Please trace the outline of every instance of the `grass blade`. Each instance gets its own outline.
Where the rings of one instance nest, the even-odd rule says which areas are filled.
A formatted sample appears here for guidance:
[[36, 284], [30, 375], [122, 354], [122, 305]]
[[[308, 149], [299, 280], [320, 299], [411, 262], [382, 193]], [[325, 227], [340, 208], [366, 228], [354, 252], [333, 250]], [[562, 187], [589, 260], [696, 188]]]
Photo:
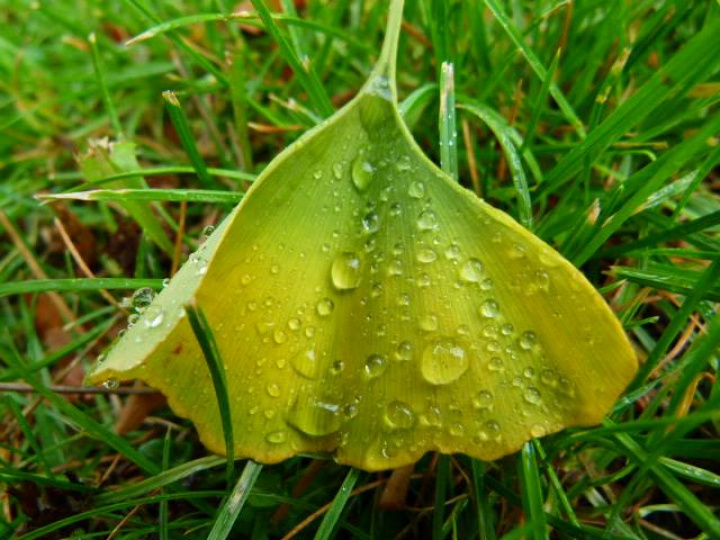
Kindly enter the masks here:
[[334, 113], [334, 108], [322, 84], [311, 66], [305, 67], [295, 51], [286, 38], [284, 37], [263, 0], [251, 0], [266, 29], [278, 46], [283, 59], [288, 63], [303, 87], [307, 92], [313, 104], [322, 116], [327, 117]]
[[237, 483], [217, 515], [214, 525], [208, 536], [208, 540], [225, 540], [229, 535], [235, 522], [241, 511], [262, 469], [262, 465], [250, 460], [249, 459]]
[[486, 124], [493, 132], [504, 151], [510, 169], [518, 199], [518, 212], [521, 224], [532, 230], [532, 205], [526, 177], [522, 164], [520, 155], [513, 140], [512, 129], [504, 118], [490, 108], [479, 103], [467, 100], [458, 107], [466, 110], [474, 115]]
[[225, 371], [215, 339], [211, 328], [201, 308], [196, 306], [186, 306], [185, 311], [196, 339], [202, 351], [212, 378], [221, 420], [225, 442], [227, 462], [227, 477], [229, 484], [232, 477], [234, 468], [234, 446], [233, 429]]
[[[537, 76], [543, 81], [547, 79], [547, 71], [531, 48], [524, 41], [519, 31], [502, 9], [497, 0], [483, 0], [484, 2], [493, 13], [500, 24], [521, 52]], [[583, 140], [586, 135], [585, 128], [572, 107], [569, 103], [560, 89], [555, 82], [551, 82], [549, 91], [570, 124]]]
[[[544, 193], [556, 190], [580, 171], [587, 159], [593, 162], [613, 143], [620, 139], [624, 134], [663, 105], [667, 100], [677, 97], [688, 90], [693, 82], [701, 80], [714, 71], [720, 57], [720, 41], [716, 38], [720, 31], [720, 20], [708, 21], [704, 29], [690, 40], [668, 63], [663, 66], [636, 92], [613, 112], [610, 116], [588, 135], [587, 139], [565, 156], [562, 160], [546, 177], [546, 182], [541, 189]], [[668, 80], [672, 81], [671, 85], [665, 84]]]
[[0, 284], [0, 298], [5, 296], [54, 291], [59, 292], [69, 292], [92, 291], [103, 289], [122, 289], [133, 290], [144, 287], [148, 287], [159, 290], [162, 286], [162, 280], [147, 278], [138, 279], [128, 278], [69, 278], [67, 279], [52, 279], [32, 280]]
[[202, 184], [209, 188], [214, 187], [215, 183], [208, 173], [207, 166], [198, 149], [186, 115], [175, 93], [171, 91], [164, 91], [163, 95], [170, 118], [178, 134], [182, 145]]
[[447, 495], [447, 491], [450, 479], [450, 463], [449, 456], [439, 454], [436, 467], [435, 494], [433, 516], [433, 521], [432, 536], [433, 540], [442, 540], [443, 537], [442, 532], [444, 521], [444, 509]]
[[97, 44], [96, 33], [91, 33], [88, 39], [92, 55], [93, 64], [96, 76], [108, 117], [117, 137], [122, 138], [124, 134], [118, 115], [111, 98], [108, 89]]
[[235, 204], [241, 201], [244, 196], [244, 193], [215, 190], [171, 189], [118, 189], [114, 190], [95, 190], [53, 194], [42, 194], [35, 197], [40, 200], [60, 200], [64, 199], [88, 201], [155, 201], [178, 202], [218, 203]]
[[351, 468], [342, 484], [315, 535], [315, 540], [330, 540], [333, 536], [339, 520], [345, 507], [360, 476], [361, 472], [359, 469]]
[[544, 509], [544, 498], [539, 471], [534, 448], [532, 442], [527, 442], [523, 447], [519, 456], [520, 466], [519, 474], [521, 482], [523, 507], [526, 516], [529, 521], [530, 537], [535, 540], [544, 540], [547, 536], [547, 527]]
[[27, 369], [22, 361], [11, 354], [5, 359], [11, 367], [15, 369], [22, 377], [41, 396], [85, 433], [109, 446], [124, 456], [146, 472], [156, 474], [160, 472], [160, 468], [151, 460], [132, 446], [128, 441], [104, 427], [64, 398], [55, 394], [51, 391]]
[[453, 64], [444, 61], [441, 67], [440, 88], [440, 97], [439, 120], [440, 134], [441, 166], [444, 171], [458, 182], [457, 130], [455, 107], [454, 76]]

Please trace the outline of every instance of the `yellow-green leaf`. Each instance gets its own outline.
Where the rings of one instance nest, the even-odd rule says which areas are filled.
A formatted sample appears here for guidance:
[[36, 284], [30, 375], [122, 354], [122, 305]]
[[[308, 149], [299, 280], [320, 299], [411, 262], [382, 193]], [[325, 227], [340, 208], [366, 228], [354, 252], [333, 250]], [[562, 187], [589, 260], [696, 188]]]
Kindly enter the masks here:
[[369, 470], [394, 468], [416, 461], [427, 451], [460, 452], [488, 461], [518, 450], [525, 441], [572, 426], [597, 424], [638, 369], [635, 355], [615, 316], [583, 275], [555, 251], [502, 212], [484, 203], [444, 174], [422, 154], [398, 115], [394, 82], [394, 59], [402, 2], [393, 2], [386, 45], [369, 82], [352, 102], [279, 155], [260, 176], [247, 195], [157, 297], [90, 375], [94, 383], [139, 378], [166, 394], [173, 411], [192, 420], [207, 448], [224, 453], [223, 431], [210, 375], [182, 308], [197, 301], [212, 327], [226, 371], [236, 455], [271, 464], [303, 452], [326, 452], [340, 462]]

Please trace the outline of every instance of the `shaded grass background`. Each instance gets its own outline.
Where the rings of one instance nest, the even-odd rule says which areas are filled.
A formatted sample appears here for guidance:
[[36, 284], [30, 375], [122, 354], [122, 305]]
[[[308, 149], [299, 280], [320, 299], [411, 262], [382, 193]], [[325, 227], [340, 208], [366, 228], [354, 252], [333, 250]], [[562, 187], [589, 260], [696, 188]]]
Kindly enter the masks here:
[[[309, 537], [406, 538], [719, 538], [718, 366], [720, 275], [718, 175], [720, 120], [720, 7], [714, 1], [624, 1], [408, 0], [398, 69], [403, 115], [426, 152], [470, 189], [527, 224], [584, 270], [621, 318], [644, 363], [640, 374], [601, 427], [569, 431], [529, 443], [521, 453], [493, 463], [427, 455], [412, 471], [407, 496], [394, 499], [394, 512], [378, 507], [390, 475], [362, 473], [304, 456], [260, 470], [239, 462], [229, 487], [224, 460], [207, 455], [191, 426], [151, 400], [108, 391], [95, 397], [60, 393], [56, 385], [80, 385], [85, 369], [122, 328], [133, 307], [122, 299], [141, 286], [157, 287], [202, 239], [204, 227], [217, 223], [268, 161], [297, 136], [347, 101], [363, 82], [378, 52], [387, 3], [346, 0], [335, 2], [115, 1], [109, 2], [0, 0], [0, 382], [6, 389], [0, 397], [0, 536], [103, 538]], [[103, 143], [93, 142], [95, 163], [82, 158], [95, 138], [133, 141], [138, 162], [107, 163]], [[457, 121], [439, 114], [439, 101], [453, 98], [443, 61], [453, 65]], [[59, 199], [44, 205], [33, 196], [93, 190], [103, 188], [85, 200]], [[231, 502], [239, 498], [246, 502], [233, 527]], [[227, 17], [241, 9], [261, 16]]]

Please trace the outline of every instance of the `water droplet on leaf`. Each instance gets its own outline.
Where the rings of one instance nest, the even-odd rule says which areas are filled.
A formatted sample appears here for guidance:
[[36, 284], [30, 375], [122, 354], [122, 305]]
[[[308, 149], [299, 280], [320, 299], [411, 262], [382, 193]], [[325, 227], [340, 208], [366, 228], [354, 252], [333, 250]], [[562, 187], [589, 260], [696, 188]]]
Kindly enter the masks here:
[[421, 372], [426, 381], [434, 385], [440, 385], [447, 384], [456, 380], [468, 369], [469, 361], [466, 351], [461, 345], [451, 339], [441, 339], [427, 346], [423, 353], [421, 365]]
[[348, 290], [357, 288], [360, 282], [362, 275], [362, 260], [358, 254], [353, 252], [344, 252], [335, 258], [332, 265], [331, 274], [332, 281], [335, 287], [340, 290]]
[[408, 191], [409, 196], [416, 199], [422, 199], [425, 195], [425, 187], [424, 182], [417, 180], [411, 182]]
[[460, 277], [464, 282], [476, 283], [481, 280], [484, 270], [483, 264], [478, 259], [472, 258], [466, 261], [460, 268]]
[[353, 161], [351, 173], [353, 183], [360, 192], [365, 191], [372, 181], [374, 176], [375, 170], [374, 166], [362, 156], [359, 156]]
[[389, 427], [400, 430], [409, 429], [415, 424], [415, 416], [410, 406], [400, 401], [393, 401], [387, 405], [385, 413], [385, 418]]

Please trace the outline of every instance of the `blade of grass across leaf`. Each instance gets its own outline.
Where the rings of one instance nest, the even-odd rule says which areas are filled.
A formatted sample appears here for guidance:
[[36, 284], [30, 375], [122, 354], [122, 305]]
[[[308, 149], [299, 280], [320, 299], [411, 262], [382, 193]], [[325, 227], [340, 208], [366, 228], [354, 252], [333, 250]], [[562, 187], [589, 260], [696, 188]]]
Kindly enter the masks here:
[[329, 540], [332, 538], [343, 511], [351, 495], [355, 485], [361, 473], [360, 469], [350, 468], [343, 482], [316, 533], [315, 540]]
[[[540, 79], [544, 81], [547, 77], [547, 71], [531, 48], [525, 42], [520, 32], [502, 9], [497, 0], [483, 0], [484, 2], [493, 13], [500, 24], [521, 52], [533, 70]], [[575, 130], [582, 140], [586, 135], [584, 126], [558, 86], [551, 81], [549, 91], [568, 121]]]
[[521, 484], [521, 488], [523, 507], [526, 517], [530, 521], [529, 525], [530, 529], [530, 537], [535, 540], [544, 540], [547, 536], [547, 527], [543, 505], [544, 505], [544, 499], [539, 471], [534, 448], [531, 442], [527, 442], [523, 447], [519, 456], [519, 473]]
[[227, 480], [230, 485], [234, 469], [234, 446], [233, 429], [225, 369], [211, 328], [201, 308], [194, 306], [186, 306], [185, 309], [190, 325], [203, 354], [212, 379], [221, 420], [225, 444], [227, 463]]
[[0, 297], [30, 293], [49, 292], [47, 291], [66, 292], [93, 291], [103, 289], [124, 289], [133, 290], [144, 287], [158, 289], [162, 288], [162, 280], [149, 278], [136, 279], [130, 278], [69, 278], [65, 279], [52, 279], [32, 280], [0, 284]]
[[249, 459], [237, 483], [232, 491], [226, 499], [216, 518], [214, 525], [208, 536], [207, 540], [225, 540], [228, 536], [248, 497], [262, 469], [262, 465]]
[[89, 201], [153, 201], [218, 203], [235, 204], [241, 201], [244, 196], [244, 193], [216, 190], [174, 189], [118, 189], [116, 190], [97, 190], [52, 194], [41, 194], [35, 197], [40, 200], [54, 200], [65, 199]]

